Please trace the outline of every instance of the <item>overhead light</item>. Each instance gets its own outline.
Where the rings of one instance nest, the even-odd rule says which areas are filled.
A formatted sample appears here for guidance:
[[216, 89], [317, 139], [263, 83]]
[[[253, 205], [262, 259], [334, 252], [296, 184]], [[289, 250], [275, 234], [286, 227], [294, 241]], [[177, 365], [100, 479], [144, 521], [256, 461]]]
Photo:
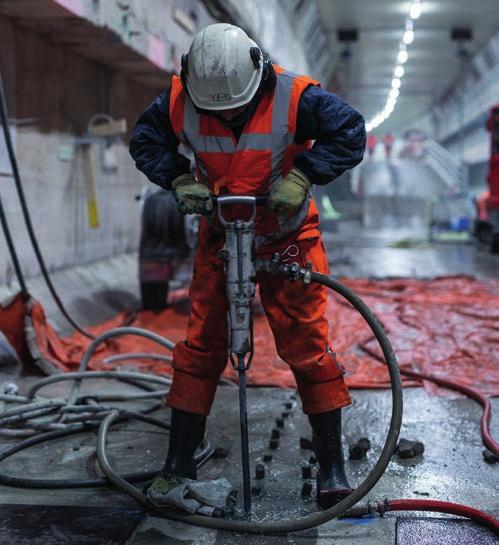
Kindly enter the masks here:
[[397, 101], [397, 99], [393, 97], [390, 97], [387, 99], [386, 108], [392, 107], [392, 106], [394, 107]]
[[403, 66], [399, 65], [395, 67], [394, 74], [397, 79], [398, 78], [402, 78], [402, 77], [404, 74], [404, 70]]
[[415, 20], [419, 18], [421, 14], [422, 10], [422, 5], [420, 1], [414, 1], [411, 5], [409, 14], [412, 19]]
[[391, 83], [391, 87], [383, 110], [377, 113], [366, 125], [366, 130], [369, 132], [375, 129], [391, 116], [394, 110], [400, 93], [401, 79], [405, 73], [404, 65], [408, 59], [408, 55], [407, 46], [413, 42], [415, 37], [414, 30], [414, 20], [418, 19], [422, 12], [422, 0], [411, 0], [405, 21], [405, 27], [402, 39], [399, 45], [399, 50], [397, 56], [397, 63], [394, 69], [394, 75]]
[[403, 39], [404, 44], [409, 45], [413, 42], [414, 38], [414, 31], [412, 30], [406, 30], [404, 34]]

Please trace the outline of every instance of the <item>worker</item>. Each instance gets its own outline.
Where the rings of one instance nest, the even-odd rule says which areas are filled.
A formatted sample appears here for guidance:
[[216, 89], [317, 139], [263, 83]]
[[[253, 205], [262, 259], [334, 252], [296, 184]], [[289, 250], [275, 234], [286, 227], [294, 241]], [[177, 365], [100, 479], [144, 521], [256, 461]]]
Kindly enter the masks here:
[[[220, 377], [228, 363], [227, 306], [223, 264], [217, 254], [224, 244], [224, 233], [213, 210], [212, 194], [270, 194], [267, 206], [258, 208], [256, 221], [257, 257], [269, 260], [275, 252], [292, 254], [300, 266], [312, 265], [313, 270], [328, 274], [328, 263], [318, 225], [318, 211], [311, 194], [312, 184], [326, 184], [361, 162], [365, 149], [365, 126], [362, 116], [334, 94], [322, 89], [311, 77], [297, 75], [271, 63], [255, 42], [240, 28], [227, 24], [212, 24], [195, 36], [187, 56], [183, 56], [180, 77], [173, 76], [171, 87], [160, 95], [140, 117], [133, 131], [130, 150], [138, 168], [154, 183], [174, 193], [181, 213], [202, 214], [190, 292], [191, 312], [185, 341], [177, 343], [173, 351], [173, 381], [166, 403], [172, 410], [170, 440], [165, 466], [151, 486], [162, 491], [185, 478], [196, 479], [195, 451], [203, 439], [206, 422]], [[318, 504], [324, 508], [334, 505], [352, 491], [345, 475], [341, 438], [341, 408], [351, 403], [341, 364], [329, 346], [325, 287], [313, 284], [306, 288], [287, 279], [259, 273], [257, 277], [262, 303], [273, 332], [278, 354], [293, 370], [304, 410], [313, 428], [314, 445], [320, 467], [318, 474]], [[178, 149], [180, 143], [193, 151], [197, 174], [191, 174], [190, 162]]]
[[391, 159], [392, 150], [394, 142], [394, 138], [391, 132], [387, 132], [383, 137], [383, 141], [385, 148], [386, 157], [388, 161]]
[[367, 147], [369, 155], [369, 158], [372, 159], [374, 154], [377, 143], [377, 137], [373, 134], [369, 134], [367, 138]]

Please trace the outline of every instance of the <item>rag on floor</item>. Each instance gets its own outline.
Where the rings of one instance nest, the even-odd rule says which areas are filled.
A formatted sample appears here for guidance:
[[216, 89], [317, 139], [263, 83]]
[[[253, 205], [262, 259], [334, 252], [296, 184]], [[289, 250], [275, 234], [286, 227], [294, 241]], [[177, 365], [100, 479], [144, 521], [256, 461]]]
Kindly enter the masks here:
[[156, 478], [146, 492], [151, 503], [159, 507], [172, 506], [192, 514], [196, 513], [207, 516], [221, 516], [233, 509], [236, 499], [234, 489], [227, 479], [221, 478], [209, 481], [198, 481], [172, 475]]

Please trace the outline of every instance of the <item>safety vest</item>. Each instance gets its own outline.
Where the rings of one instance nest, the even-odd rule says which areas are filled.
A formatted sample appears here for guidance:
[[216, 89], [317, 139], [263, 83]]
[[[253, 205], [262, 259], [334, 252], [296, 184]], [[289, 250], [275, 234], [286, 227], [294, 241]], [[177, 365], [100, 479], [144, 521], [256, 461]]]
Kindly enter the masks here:
[[[170, 100], [170, 118], [173, 129], [178, 139], [193, 151], [199, 181], [206, 184], [214, 194], [224, 193], [257, 195], [267, 193], [272, 183], [285, 176], [293, 167], [294, 157], [312, 145], [310, 141], [295, 145], [295, 139], [298, 105], [301, 94], [310, 85], [318, 85], [317, 81], [305, 76], [297, 75], [275, 65], [277, 80], [274, 91], [263, 94], [254, 113], [245, 125], [238, 142], [229, 127], [216, 117], [199, 113], [184, 89], [179, 76], [173, 76]], [[256, 221], [256, 232], [271, 239], [278, 238], [297, 229], [304, 223], [308, 216], [316, 217], [318, 213], [310, 193], [298, 212], [281, 223], [277, 215], [267, 209], [258, 210]]]

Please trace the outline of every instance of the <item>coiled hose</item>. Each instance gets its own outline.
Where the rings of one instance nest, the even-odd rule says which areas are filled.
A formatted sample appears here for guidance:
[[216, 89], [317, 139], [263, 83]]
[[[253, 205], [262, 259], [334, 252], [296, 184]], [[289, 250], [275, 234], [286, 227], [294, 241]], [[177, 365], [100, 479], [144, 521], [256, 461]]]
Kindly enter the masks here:
[[[141, 411], [119, 410], [117, 421], [122, 422], [132, 419], [138, 419], [166, 430], [170, 429], [169, 424], [147, 414], [164, 406], [163, 400], [171, 383], [170, 378], [134, 372], [98, 371], [87, 371], [88, 363], [95, 348], [110, 338], [130, 334], [147, 338], [170, 350], [174, 347], [174, 343], [152, 332], [135, 328], [121, 327], [107, 332], [95, 339], [81, 361], [78, 372], [53, 375], [37, 381], [29, 390], [27, 396], [0, 395], [0, 401], [12, 402], [21, 405], [3, 412], [0, 416], [0, 426], [10, 426], [21, 425], [25, 428], [20, 430], [10, 427], [0, 428], [0, 434], [16, 437], [25, 437], [24, 440], [0, 452], [0, 462], [29, 447], [54, 439], [97, 429], [105, 416], [115, 412], [117, 408], [101, 405], [101, 401], [128, 401], [156, 399]], [[84, 479], [36, 479], [7, 475], [0, 472], [0, 483], [10, 486], [33, 488], [81, 488], [105, 486], [109, 483], [106, 478]], [[115, 379], [135, 386], [144, 391], [136, 394], [101, 394], [79, 395], [81, 384], [83, 379]], [[36, 396], [39, 390], [49, 385], [65, 381], [75, 381], [67, 399], [44, 399]], [[201, 445], [195, 457], [198, 467], [207, 461], [214, 451], [208, 440]], [[130, 482], [142, 481], [152, 479], [160, 470], [132, 473], [123, 476]], [[151, 387], [150, 383], [162, 386], [161, 390]]]

